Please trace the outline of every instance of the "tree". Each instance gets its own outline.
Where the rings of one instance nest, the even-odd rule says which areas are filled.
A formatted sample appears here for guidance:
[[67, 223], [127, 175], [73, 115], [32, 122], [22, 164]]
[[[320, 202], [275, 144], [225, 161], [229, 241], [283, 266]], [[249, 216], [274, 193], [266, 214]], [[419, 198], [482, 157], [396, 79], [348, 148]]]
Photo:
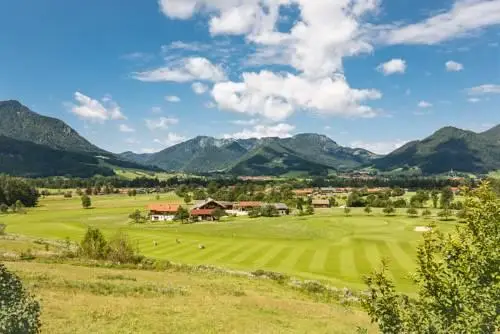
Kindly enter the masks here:
[[351, 212], [351, 208], [350, 208], [346, 206], [344, 209], [344, 212], [345, 216], [349, 216]]
[[175, 222], [176, 221], [181, 221], [183, 224], [188, 218], [189, 220], [189, 211], [185, 208], [181, 206], [180, 206], [177, 211], [174, 217]]
[[70, 191], [68, 191], [64, 193], [64, 198], [72, 198], [72, 192]]
[[335, 197], [330, 197], [329, 199], [329, 203], [330, 207], [337, 207], [338, 205], [338, 203]]
[[87, 195], [86, 194], [81, 197], [82, 207], [85, 209], [89, 209], [92, 205], [91, 198]]
[[106, 259], [108, 251], [108, 247], [107, 242], [104, 236], [100, 230], [96, 228], [89, 226], [83, 239], [80, 245], [80, 250], [83, 256], [88, 258], [97, 260]]
[[130, 214], [129, 217], [135, 224], [143, 223], [145, 222], [145, 218], [142, 215], [140, 210], [136, 210]]
[[303, 211], [304, 201], [302, 197], [300, 197], [296, 199], [296, 207], [299, 211], [301, 214]]
[[416, 208], [412, 207], [411, 207], [407, 209], [407, 212], [408, 216], [412, 217], [416, 217], [418, 216], [418, 212]]
[[138, 261], [137, 251], [130, 240], [127, 234], [121, 232], [117, 232], [110, 240], [108, 244], [107, 260], [117, 263], [134, 263]]
[[450, 187], [446, 187], [442, 189], [440, 199], [440, 207], [443, 208], [449, 208], [454, 198], [454, 194], [451, 188]]
[[306, 208], [305, 213], [307, 215], [314, 215], [314, 207], [312, 205], [308, 205]]
[[417, 271], [413, 277], [418, 293], [416, 297], [396, 293], [393, 282], [388, 278], [387, 263], [383, 263], [382, 269], [365, 278], [365, 282], [368, 286], [368, 293], [362, 297], [362, 304], [374, 322], [378, 323], [381, 333], [495, 333], [499, 325], [498, 312], [500, 308], [500, 271], [498, 249], [500, 242], [500, 201], [492, 191], [488, 183], [483, 183], [478, 189], [467, 195], [465, 206], [467, 210], [466, 224], [457, 228], [452, 235], [443, 235], [436, 226], [424, 234], [424, 240], [417, 250]]
[[202, 189], [198, 189], [194, 191], [193, 196], [194, 200], [206, 200], [207, 198], [208, 197], [206, 192]]
[[227, 215], [225, 211], [218, 207], [213, 211], [212, 215], [216, 220], [220, 220], [221, 218], [222, 217]]
[[18, 213], [26, 213], [24, 204], [19, 200], [17, 200], [15, 204], [15, 212]]
[[422, 214], [421, 212], [422, 217], [426, 218], [430, 217], [432, 213], [431, 212], [429, 209], [426, 209], [422, 211]]
[[18, 276], [8, 271], [4, 264], [0, 264], [0, 294], [0, 331], [6, 334], [10, 334], [27, 333], [25, 334], [39, 333], [41, 328], [40, 315], [40, 304], [24, 288], [21, 281]]
[[6, 203], [1, 203], [0, 206], [0, 213], [3, 213], [4, 214], [8, 212], [8, 205], [4, 204]]
[[5, 235], [6, 225], [4, 224], [0, 224], [0, 235]]
[[369, 216], [372, 212], [372, 210], [371, 206], [367, 205], [364, 210], [364, 212], [368, 214]]
[[439, 197], [439, 193], [438, 191], [434, 189], [433, 191], [432, 189], [431, 196], [433, 204], [433, 207], [436, 208], [437, 208]]
[[184, 201], [186, 205], [190, 203], [191, 203], [192, 199], [190, 195], [186, 193], [184, 197]]
[[405, 190], [399, 187], [395, 187], [392, 191], [391, 195], [394, 197], [399, 197], [404, 195], [405, 194]]
[[279, 212], [278, 211], [274, 206], [270, 205], [264, 205], [260, 210], [260, 215], [264, 217], [275, 217], [279, 216]]
[[393, 207], [391, 203], [388, 203], [386, 207], [383, 209], [383, 213], [388, 216], [393, 215], [396, 213], [396, 209]]
[[444, 218], [444, 220], [449, 220], [449, 219], [453, 214], [451, 210], [446, 207], [443, 210], [438, 213], [438, 217]]

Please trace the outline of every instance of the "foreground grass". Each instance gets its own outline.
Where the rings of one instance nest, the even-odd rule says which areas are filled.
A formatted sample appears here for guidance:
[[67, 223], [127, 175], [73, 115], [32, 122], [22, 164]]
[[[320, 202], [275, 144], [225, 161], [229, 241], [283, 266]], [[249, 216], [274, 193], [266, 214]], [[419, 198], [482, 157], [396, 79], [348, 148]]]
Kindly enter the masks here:
[[[27, 215], [14, 215], [0, 216], [1, 223], [6, 223], [8, 233], [53, 239], [70, 239], [76, 242], [80, 241], [88, 225], [99, 227], [108, 237], [119, 230], [127, 232], [142, 254], [151, 257], [192, 264], [210, 264], [245, 270], [266, 269], [290, 274], [305, 278], [327, 280], [339, 287], [346, 286], [357, 289], [363, 289], [362, 276], [378, 266], [383, 257], [389, 258], [391, 274], [395, 278], [398, 289], [407, 291], [412, 289], [407, 274], [415, 269], [415, 247], [422, 234], [414, 231], [416, 226], [426, 225], [431, 221], [420, 218], [408, 218], [400, 208], [398, 216], [390, 217], [383, 216], [380, 209], [374, 209], [374, 214], [368, 216], [359, 209], [353, 209], [351, 216], [345, 217], [341, 208], [318, 210], [314, 216], [304, 217], [291, 216], [276, 218], [230, 218], [218, 223], [204, 223], [188, 225], [172, 224], [153, 224], [131, 225], [127, 216], [135, 209], [145, 210], [146, 205], [153, 202], [183, 202], [173, 194], [163, 194], [158, 201], [154, 195], [143, 195], [132, 198], [125, 195], [97, 196], [92, 197], [94, 209], [83, 210], [79, 198], [67, 199], [56, 196], [41, 200], [39, 207], [29, 211]], [[453, 229], [454, 223], [439, 223], [443, 230]], [[206, 247], [202, 250], [198, 249], [200, 244]]]
[[310, 296], [268, 280], [243, 278], [211, 273], [160, 272], [79, 267], [66, 264], [51, 264], [20, 262], [7, 262], [7, 267], [17, 273], [32, 292], [41, 300], [43, 329], [45, 333], [251, 333], [354, 333], [357, 326], [369, 329], [369, 333], [376, 333], [375, 328], [369, 324], [368, 316], [359, 310], [320, 302]]

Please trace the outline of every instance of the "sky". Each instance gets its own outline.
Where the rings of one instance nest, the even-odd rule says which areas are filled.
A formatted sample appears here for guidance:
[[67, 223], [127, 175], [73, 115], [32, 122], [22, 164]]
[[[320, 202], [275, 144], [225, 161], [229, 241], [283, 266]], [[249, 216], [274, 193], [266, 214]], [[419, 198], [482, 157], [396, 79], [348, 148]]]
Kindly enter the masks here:
[[500, 0], [148, 0], [134, 1], [0, 0], [0, 100], [16, 99], [36, 112], [63, 120], [96, 145], [113, 152], [132, 151], [142, 153], [155, 152], [198, 135], [206, 135], [220, 138], [285, 137], [300, 133], [318, 133], [327, 135], [341, 145], [366, 148], [377, 153], [387, 153], [411, 140], [425, 138], [441, 127], [450, 125], [475, 131], [483, 131], [500, 123]]

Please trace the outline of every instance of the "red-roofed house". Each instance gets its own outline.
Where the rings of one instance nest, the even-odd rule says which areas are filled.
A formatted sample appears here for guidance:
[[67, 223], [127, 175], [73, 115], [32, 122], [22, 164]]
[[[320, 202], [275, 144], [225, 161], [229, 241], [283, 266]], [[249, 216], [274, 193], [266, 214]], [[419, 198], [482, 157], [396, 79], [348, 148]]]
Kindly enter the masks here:
[[251, 211], [252, 209], [259, 208], [263, 206], [263, 204], [262, 202], [254, 201], [242, 201], [235, 204], [235, 209], [241, 211]]
[[148, 204], [149, 216], [152, 222], [153, 221], [172, 221], [174, 218], [176, 213], [180, 206], [179, 204], [150, 204], [149, 206]]
[[214, 211], [217, 209], [192, 209], [190, 213], [191, 217], [192, 217], [199, 220], [202, 220], [213, 221], [218, 219], [214, 216]]

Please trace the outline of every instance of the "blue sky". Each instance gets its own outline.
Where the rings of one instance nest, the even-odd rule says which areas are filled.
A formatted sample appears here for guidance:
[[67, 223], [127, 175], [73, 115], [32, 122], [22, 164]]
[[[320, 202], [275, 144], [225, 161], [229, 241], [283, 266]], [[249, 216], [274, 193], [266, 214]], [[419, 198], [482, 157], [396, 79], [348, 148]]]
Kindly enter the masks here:
[[157, 151], [183, 140], [199, 135], [222, 137], [285, 136], [306, 132], [323, 133], [343, 145], [364, 147], [380, 153], [386, 153], [407, 141], [427, 136], [442, 126], [451, 125], [480, 132], [500, 122], [500, 0], [193, 0], [93, 1], [79, 2], [63, 0], [0, 0], [0, 100], [17, 99], [38, 113], [62, 119], [94, 143], [113, 152], [131, 150], [137, 152]]

